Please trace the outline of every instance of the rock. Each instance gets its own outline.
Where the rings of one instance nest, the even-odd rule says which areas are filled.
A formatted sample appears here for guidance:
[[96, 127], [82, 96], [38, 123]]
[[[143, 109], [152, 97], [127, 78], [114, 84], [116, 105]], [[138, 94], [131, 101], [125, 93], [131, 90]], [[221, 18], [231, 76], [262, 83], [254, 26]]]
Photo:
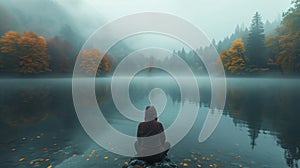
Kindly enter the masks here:
[[144, 161], [133, 158], [128, 162], [128, 164], [123, 166], [122, 168], [178, 168], [178, 165], [177, 165], [169, 159], [167, 158], [163, 159], [161, 162], [157, 162], [152, 164], [150, 164]]

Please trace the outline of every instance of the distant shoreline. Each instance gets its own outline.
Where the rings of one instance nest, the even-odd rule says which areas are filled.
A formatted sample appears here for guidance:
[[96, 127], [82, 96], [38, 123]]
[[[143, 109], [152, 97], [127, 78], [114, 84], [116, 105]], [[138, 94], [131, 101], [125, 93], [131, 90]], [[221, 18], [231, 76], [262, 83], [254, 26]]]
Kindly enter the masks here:
[[[0, 73], [0, 79], [23, 79], [21, 78], [28, 79], [34, 79], [53, 78], [71, 78], [73, 77], [73, 73], [47, 73], [31, 74], [27, 74], [9, 73]], [[292, 78], [300, 78], [300, 75], [285, 75], [277, 73], [273, 74], [267, 74], [269, 75], [263, 74], [256, 74], [238, 75], [226, 75], [226, 78], [277, 78], [281, 79]], [[97, 78], [106, 77], [104, 78], [111, 77], [111, 75], [110, 75], [105, 75], [101, 76], [97, 76]], [[206, 74], [200, 74], [202, 75], [197, 75], [197, 77], [208, 77], [208, 75]], [[154, 74], [148, 75], [146, 76], [162, 76], [162, 77], [166, 75], [157, 75], [155, 72]]]
[[71, 78], [73, 74], [71, 73], [46, 73], [30, 74], [26, 74], [10, 73], [0, 73], [0, 79], [3, 79], [8, 78], [6, 79], [15, 78], [27, 78], [25, 79], [30, 78]]

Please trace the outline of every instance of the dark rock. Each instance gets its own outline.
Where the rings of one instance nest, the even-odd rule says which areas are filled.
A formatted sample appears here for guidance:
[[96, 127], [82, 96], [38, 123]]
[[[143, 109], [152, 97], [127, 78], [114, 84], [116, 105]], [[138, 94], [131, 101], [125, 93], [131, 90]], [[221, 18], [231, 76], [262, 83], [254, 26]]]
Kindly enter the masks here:
[[150, 164], [142, 160], [139, 160], [134, 158], [132, 159], [128, 162], [128, 165], [125, 165], [121, 168], [178, 168], [178, 165], [171, 161], [170, 159], [166, 158], [164, 159], [160, 162], [158, 162]]

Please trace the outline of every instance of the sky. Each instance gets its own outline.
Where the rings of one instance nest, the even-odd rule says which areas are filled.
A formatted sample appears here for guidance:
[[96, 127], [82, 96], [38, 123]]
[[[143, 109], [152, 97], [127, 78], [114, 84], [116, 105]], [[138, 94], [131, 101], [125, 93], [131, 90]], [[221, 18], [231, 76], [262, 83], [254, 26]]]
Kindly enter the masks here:
[[[248, 27], [255, 12], [259, 12], [262, 16], [263, 21], [269, 20], [270, 21], [279, 20], [283, 12], [287, 11], [291, 4], [291, 0], [184, 0], [186, 1], [180, 0], [23, 0], [0, 0], [0, 4], [14, 8], [21, 9], [27, 13], [40, 16], [39, 20], [51, 21], [56, 23], [48, 26], [52, 28], [60, 29], [61, 25], [65, 24], [72, 25], [82, 33], [85, 38], [89, 37], [95, 30], [106, 23], [124, 16], [135, 13], [149, 11], [169, 13], [180, 17], [190, 22], [196, 26], [206, 34], [210, 40], [214, 39], [217, 41], [222, 40], [233, 33], [237, 25], [244, 25], [244, 27]], [[53, 1], [62, 6], [62, 9], [61, 13], [55, 13], [51, 12], [52, 8], [42, 7], [43, 1]], [[67, 20], [62, 19], [59, 15], [65, 12], [68, 13], [69, 19]], [[69, 20], [74, 20], [71, 24]]]
[[251, 19], [255, 12], [259, 12], [262, 16], [263, 21], [270, 20], [268, 21], [273, 21], [281, 17], [281, 14], [286, 11], [291, 5], [291, 0], [184, 0], [186, 1], [180, 0], [59, 0], [61, 1], [55, 0], [65, 6], [67, 10], [69, 10], [73, 12], [77, 10], [94, 15], [99, 15], [104, 19], [104, 23], [118, 18], [125, 15], [148, 11], [164, 12], [176, 15], [185, 19], [191, 22], [206, 33], [207, 36], [211, 39], [221, 40], [232, 33], [238, 24], [243, 24], [246, 26], [250, 26]]

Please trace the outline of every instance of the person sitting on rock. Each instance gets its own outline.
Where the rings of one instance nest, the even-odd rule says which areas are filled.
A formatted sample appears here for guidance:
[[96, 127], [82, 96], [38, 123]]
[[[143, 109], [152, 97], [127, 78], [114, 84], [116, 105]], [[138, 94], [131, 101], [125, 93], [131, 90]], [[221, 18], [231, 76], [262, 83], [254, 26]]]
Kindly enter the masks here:
[[147, 106], [145, 110], [145, 121], [140, 123], [139, 122], [137, 133], [137, 143], [136, 141], [135, 146], [137, 153], [137, 158], [141, 160], [145, 161], [149, 163], [159, 162], [163, 160], [165, 158], [170, 147], [170, 143], [165, 141], [166, 137], [165, 136], [163, 125], [159, 122], [157, 120], [157, 114], [156, 109], [152, 106]]

